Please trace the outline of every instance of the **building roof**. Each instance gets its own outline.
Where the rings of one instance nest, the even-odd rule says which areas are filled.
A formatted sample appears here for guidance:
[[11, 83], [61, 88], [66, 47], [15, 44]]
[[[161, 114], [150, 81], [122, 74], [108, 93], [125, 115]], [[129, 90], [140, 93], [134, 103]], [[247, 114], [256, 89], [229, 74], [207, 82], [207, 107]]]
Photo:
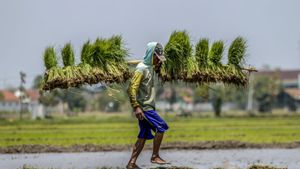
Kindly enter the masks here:
[[[0, 90], [0, 97], [2, 93], [3, 97], [3, 101], [6, 102], [18, 102], [19, 100], [19, 99], [14, 92], [7, 90], [3, 89], [5, 90]], [[27, 97], [32, 101], [37, 101], [39, 99], [40, 95], [38, 90], [26, 90], [25, 92]], [[1, 102], [1, 97], [0, 100]]]
[[0, 90], [0, 92], [3, 96], [3, 101], [6, 102], [18, 102], [19, 101], [18, 97], [16, 97], [14, 93], [8, 90]]
[[294, 88], [287, 88], [289, 89], [284, 89], [284, 91], [295, 99], [300, 100], [300, 89]]
[[282, 80], [297, 80], [298, 78], [299, 73], [300, 75], [300, 70], [259, 70], [259, 71], [254, 73], [255, 75], [272, 76], [277, 76]]
[[39, 99], [40, 95], [38, 90], [26, 90], [26, 95], [29, 97], [31, 101], [37, 101]]

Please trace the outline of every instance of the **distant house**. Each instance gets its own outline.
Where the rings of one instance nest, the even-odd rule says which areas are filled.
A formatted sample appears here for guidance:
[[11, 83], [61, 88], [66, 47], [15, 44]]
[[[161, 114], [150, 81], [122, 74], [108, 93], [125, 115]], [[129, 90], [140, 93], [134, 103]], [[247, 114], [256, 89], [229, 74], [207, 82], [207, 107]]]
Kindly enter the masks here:
[[258, 76], [262, 76], [275, 77], [279, 78], [282, 84], [283, 90], [279, 92], [276, 99], [277, 99], [277, 105], [281, 107], [286, 107], [291, 110], [293, 110], [300, 106], [300, 70], [262, 70], [260, 71], [255, 73], [254, 75]]
[[295, 105], [296, 107], [300, 107], [300, 89], [298, 88], [299, 89], [295, 88], [286, 88], [288, 89], [284, 89], [284, 92], [288, 95], [294, 100], [295, 100]]
[[[0, 111], [17, 112], [19, 112], [21, 108], [21, 102], [18, 96], [21, 96], [20, 91], [14, 91], [4, 90], [0, 90]], [[45, 116], [44, 115], [44, 110], [43, 106], [39, 103], [39, 99], [40, 95], [38, 90], [26, 90], [24, 93], [25, 96], [23, 100], [22, 101], [23, 104], [26, 109], [27, 110], [32, 113], [32, 118], [41, 117]]]
[[30, 102], [38, 102], [40, 97], [40, 94], [38, 90], [30, 89], [25, 91], [26, 95], [30, 100]]
[[286, 91], [284, 92], [288, 94], [293, 98], [300, 101], [300, 90], [296, 88], [290, 88], [283, 90]]
[[281, 81], [284, 88], [296, 88], [300, 89], [300, 70], [259, 70], [258, 72], [254, 73], [254, 75], [263, 76], [274, 77], [278, 77]]
[[18, 97], [14, 94], [15, 93], [8, 90], [0, 90], [0, 111], [5, 111], [16, 112], [20, 110], [20, 105]]

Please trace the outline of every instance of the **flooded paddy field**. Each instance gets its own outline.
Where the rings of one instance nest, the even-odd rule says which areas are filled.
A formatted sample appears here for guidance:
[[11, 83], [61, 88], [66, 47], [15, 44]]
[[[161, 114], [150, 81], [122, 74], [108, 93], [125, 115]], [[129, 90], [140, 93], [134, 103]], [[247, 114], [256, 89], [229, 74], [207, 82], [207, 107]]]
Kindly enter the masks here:
[[[263, 165], [272, 166], [278, 168], [299, 169], [300, 165], [300, 151], [299, 147], [294, 149], [243, 149], [199, 150], [162, 150], [160, 155], [172, 164], [163, 167], [168, 168], [173, 166], [180, 167], [185, 167], [201, 169], [223, 168], [230, 169], [245, 169], [253, 165]], [[0, 168], [10, 169], [23, 168], [26, 166], [33, 168], [51, 168], [66, 169], [64, 168], [73, 169], [94, 169], [106, 167], [109, 168], [125, 168], [127, 162], [131, 153], [130, 150], [123, 150], [121, 151], [91, 152], [55, 153], [20, 154], [0, 154]], [[151, 150], [144, 150], [140, 156], [137, 163], [142, 168], [157, 168], [160, 166], [151, 164], [150, 162]]]

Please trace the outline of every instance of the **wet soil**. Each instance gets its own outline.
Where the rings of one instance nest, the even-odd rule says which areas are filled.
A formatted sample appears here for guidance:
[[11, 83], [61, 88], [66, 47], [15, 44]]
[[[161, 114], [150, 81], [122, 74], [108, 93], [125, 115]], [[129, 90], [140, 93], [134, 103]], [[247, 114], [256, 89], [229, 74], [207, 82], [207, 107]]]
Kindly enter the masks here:
[[[159, 155], [172, 164], [168, 165], [162, 166], [155, 165], [150, 163], [151, 150], [147, 150], [143, 151], [138, 159], [137, 164], [144, 169], [179, 169], [183, 168], [185, 169], [189, 168], [198, 169], [288, 169], [299, 169], [300, 163], [300, 148], [290, 149], [278, 149], [274, 148], [272, 149], [235, 149], [217, 150], [213, 149], [207, 150], [162, 150]], [[61, 153], [48, 153], [26, 154], [0, 154], [0, 169], [10, 169], [23, 168], [28, 165], [30, 169], [36, 168], [41, 169], [51, 168], [60, 169], [106, 169], [125, 168], [131, 154], [131, 150], [125, 150], [121, 151], [91, 152]]]
[[[188, 143], [184, 142], [164, 143], [160, 149], [169, 150], [175, 149], [182, 150], [195, 150], [218, 149], [247, 149], [280, 148], [282, 149], [300, 148], [300, 142], [284, 143], [268, 143], [270, 144], [264, 143], [260, 144], [256, 143], [248, 143], [236, 141], [207, 141], [205, 142]], [[20, 145], [4, 147], [0, 147], [0, 153], [3, 154], [26, 153], [42, 153], [53, 152], [57, 153], [66, 152], [93, 152], [114, 151], [130, 150], [132, 145], [104, 145], [86, 144], [83, 145], [62, 146], [48, 145]], [[145, 145], [145, 149], [150, 149], [153, 147], [150, 145]]]

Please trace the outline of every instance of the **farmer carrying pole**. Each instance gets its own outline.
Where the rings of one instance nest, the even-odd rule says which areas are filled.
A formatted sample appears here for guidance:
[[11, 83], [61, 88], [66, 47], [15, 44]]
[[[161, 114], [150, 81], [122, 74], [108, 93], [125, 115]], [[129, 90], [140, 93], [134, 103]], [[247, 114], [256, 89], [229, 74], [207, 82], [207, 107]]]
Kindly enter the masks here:
[[[163, 46], [159, 43], [155, 42], [151, 42], [147, 44], [147, 48], [146, 53], [142, 62], [137, 65], [128, 88], [128, 93], [131, 104], [135, 115], [138, 120], [140, 129], [137, 140], [133, 147], [133, 151], [130, 159], [127, 166], [127, 169], [133, 169], [140, 168], [136, 165], [136, 161], [145, 144], [146, 140], [153, 139], [153, 152], [151, 158], [151, 163], [162, 164], [168, 163], [159, 156], [159, 151], [160, 147], [163, 137], [164, 133], [168, 128], [167, 124], [159, 115], [155, 110], [155, 102], [154, 77], [154, 73], [159, 71], [161, 66], [162, 62], [166, 60], [163, 54]], [[152, 135], [151, 130], [155, 131], [155, 136]]]

